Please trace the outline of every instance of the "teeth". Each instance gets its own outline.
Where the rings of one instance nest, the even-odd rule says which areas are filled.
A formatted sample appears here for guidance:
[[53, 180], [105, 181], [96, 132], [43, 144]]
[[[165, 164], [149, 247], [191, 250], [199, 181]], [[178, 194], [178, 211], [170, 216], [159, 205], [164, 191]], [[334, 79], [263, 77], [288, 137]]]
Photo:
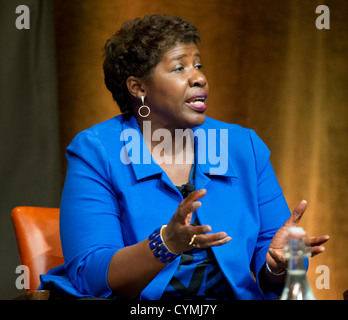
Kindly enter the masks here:
[[199, 100], [195, 100], [191, 102], [192, 104], [197, 105], [203, 105], [204, 103], [204, 101]]
[[205, 98], [203, 97], [199, 97], [192, 99], [187, 101], [187, 102], [192, 103], [196, 103], [200, 102], [198, 103], [203, 103], [205, 102]]

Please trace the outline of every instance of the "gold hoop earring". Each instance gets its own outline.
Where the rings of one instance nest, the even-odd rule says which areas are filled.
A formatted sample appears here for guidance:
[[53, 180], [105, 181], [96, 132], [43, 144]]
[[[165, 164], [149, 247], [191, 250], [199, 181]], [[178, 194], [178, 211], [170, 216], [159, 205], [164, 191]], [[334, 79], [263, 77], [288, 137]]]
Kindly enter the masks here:
[[[148, 117], [149, 116], [151, 112], [150, 108], [146, 105], [145, 106], [144, 100], [144, 96], [141, 97], [142, 103], [142, 105], [138, 110], [139, 117], [140, 116], [144, 118]], [[142, 114], [141, 111], [144, 107], [146, 110], [146, 114]]]

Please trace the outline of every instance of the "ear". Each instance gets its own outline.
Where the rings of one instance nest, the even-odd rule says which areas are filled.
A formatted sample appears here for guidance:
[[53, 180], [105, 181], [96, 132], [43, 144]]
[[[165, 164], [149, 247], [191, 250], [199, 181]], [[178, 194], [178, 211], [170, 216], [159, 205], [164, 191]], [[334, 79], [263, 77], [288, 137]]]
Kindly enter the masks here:
[[136, 77], [132, 76], [130, 76], [129, 78], [128, 76], [126, 83], [129, 91], [132, 96], [139, 99], [143, 96], [146, 96], [146, 92], [144, 84], [142, 80]]

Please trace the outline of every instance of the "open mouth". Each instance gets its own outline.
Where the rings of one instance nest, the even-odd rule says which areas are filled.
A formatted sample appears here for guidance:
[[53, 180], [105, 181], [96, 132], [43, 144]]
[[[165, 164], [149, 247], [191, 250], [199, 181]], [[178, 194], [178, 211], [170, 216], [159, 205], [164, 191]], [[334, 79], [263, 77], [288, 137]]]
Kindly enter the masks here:
[[185, 101], [191, 108], [195, 110], [200, 112], [204, 112], [205, 111], [207, 107], [206, 105], [206, 101], [207, 97], [205, 96], [195, 96]]

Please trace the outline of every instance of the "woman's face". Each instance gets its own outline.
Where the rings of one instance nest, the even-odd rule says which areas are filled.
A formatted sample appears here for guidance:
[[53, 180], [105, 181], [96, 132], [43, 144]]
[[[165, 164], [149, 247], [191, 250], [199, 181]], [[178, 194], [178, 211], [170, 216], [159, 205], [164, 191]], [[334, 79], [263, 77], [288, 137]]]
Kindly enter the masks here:
[[145, 85], [146, 91], [145, 104], [149, 106], [151, 110], [151, 114], [146, 120], [152, 121], [152, 127], [172, 129], [179, 128], [183, 129], [201, 125], [205, 120], [206, 101], [209, 89], [207, 80], [201, 70], [202, 66], [200, 60], [200, 55], [197, 46], [193, 43], [189, 44], [180, 44], [165, 53], [162, 59], [155, 68], [151, 79]]

